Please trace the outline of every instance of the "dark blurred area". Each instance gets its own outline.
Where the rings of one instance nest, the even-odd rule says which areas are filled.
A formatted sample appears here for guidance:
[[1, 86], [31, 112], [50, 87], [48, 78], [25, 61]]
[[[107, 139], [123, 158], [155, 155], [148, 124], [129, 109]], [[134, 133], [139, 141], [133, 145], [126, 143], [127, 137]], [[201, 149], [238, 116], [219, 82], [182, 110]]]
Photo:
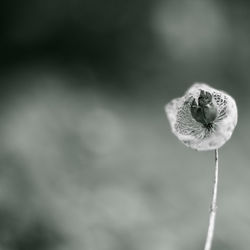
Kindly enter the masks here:
[[[30, 67], [65, 70], [71, 75], [83, 77], [93, 77], [99, 80], [98, 88], [110, 90], [136, 92], [147, 94], [167, 93], [171, 91], [171, 86], [176, 86], [176, 94], [193, 81], [205, 81], [217, 84], [229, 91], [236, 91], [240, 94], [245, 92], [249, 75], [247, 68], [249, 61], [249, 39], [248, 25], [250, 17], [247, 1], [213, 1], [193, 0], [188, 2], [176, 1], [154, 1], [150, 0], [122, 1], [101, 1], [97, 0], [87, 1], [27, 1], [19, 2], [14, 0], [2, 3], [1, 14], [1, 70], [3, 74], [7, 71], [13, 74], [13, 70], [29, 71]], [[89, 81], [83, 83], [79, 80], [78, 86], [87, 85]], [[90, 81], [89, 85], [94, 84]]]
[[250, 38], [250, 5], [249, 1], [175, 0], [107, 0], [71, 0], [30, 0], [22, 1], [12, 0], [1, 2], [0, 37], [0, 99], [0, 250], [190, 250], [202, 249], [206, 233], [214, 165], [212, 152], [198, 153], [186, 148], [172, 135], [164, 113], [164, 105], [173, 98], [181, 96], [193, 82], [205, 82], [216, 88], [225, 90], [236, 99], [239, 111], [239, 122], [233, 137], [220, 151], [220, 179], [217, 222], [213, 250], [249, 249], [250, 218], [248, 212], [250, 204], [249, 191], [250, 186], [249, 151], [250, 147], [249, 124]]

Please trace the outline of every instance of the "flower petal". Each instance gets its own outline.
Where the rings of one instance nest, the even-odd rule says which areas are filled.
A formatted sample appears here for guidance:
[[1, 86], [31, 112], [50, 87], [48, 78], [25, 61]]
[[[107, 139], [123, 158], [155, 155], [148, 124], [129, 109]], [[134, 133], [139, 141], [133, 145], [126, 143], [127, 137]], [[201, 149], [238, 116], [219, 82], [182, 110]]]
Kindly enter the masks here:
[[[237, 107], [233, 98], [223, 91], [217, 90], [203, 83], [195, 83], [187, 91], [184, 96], [173, 100], [164, 107], [173, 132], [178, 138], [182, 142], [187, 146], [200, 151], [207, 150], [213, 150], [220, 147], [228, 140], [229, 140], [237, 123]], [[191, 105], [194, 99], [197, 101], [202, 90], [208, 92], [212, 95], [212, 99], [213, 103], [217, 109], [217, 115], [210, 130], [201, 123], [197, 122], [192, 116], [191, 111]]]

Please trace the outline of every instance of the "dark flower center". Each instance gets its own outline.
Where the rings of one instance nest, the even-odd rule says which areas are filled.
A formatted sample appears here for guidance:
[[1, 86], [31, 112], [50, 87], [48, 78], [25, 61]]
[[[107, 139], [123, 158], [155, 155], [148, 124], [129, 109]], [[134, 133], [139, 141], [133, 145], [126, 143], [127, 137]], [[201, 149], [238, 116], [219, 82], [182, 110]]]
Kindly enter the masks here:
[[198, 105], [195, 99], [192, 101], [191, 108], [191, 113], [193, 118], [198, 122], [202, 123], [207, 129], [211, 129], [213, 125], [213, 122], [216, 118], [217, 114], [217, 110], [215, 106], [212, 101], [212, 95], [208, 92], [201, 90], [200, 95], [198, 99]]

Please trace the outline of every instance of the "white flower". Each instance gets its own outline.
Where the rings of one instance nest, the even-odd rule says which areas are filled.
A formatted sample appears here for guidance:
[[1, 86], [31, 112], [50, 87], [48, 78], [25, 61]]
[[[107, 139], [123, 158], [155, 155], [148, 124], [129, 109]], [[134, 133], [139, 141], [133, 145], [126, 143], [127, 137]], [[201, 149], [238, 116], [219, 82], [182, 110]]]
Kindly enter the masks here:
[[218, 149], [228, 140], [229, 140], [237, 123], [237, 107], [234, 99], [229, 95], [223, 91], [217, 90], [203, 83], [194, 83], [187, 91], [184, 96], [173, 100], [164, 107], [173, 132], [178, 138], [181, 141], [187, 146], [200, 151]]

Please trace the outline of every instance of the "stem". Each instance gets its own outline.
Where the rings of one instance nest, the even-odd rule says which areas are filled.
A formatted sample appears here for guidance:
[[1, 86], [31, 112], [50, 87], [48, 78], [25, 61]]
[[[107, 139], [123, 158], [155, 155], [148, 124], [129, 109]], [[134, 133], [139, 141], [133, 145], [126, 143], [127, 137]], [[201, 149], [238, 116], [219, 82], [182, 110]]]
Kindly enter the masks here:
[[205, 245], [204, 250], [209, 250], [211, 249], [214, 232], [215, 224], [216, 212], [217, 206], [216, 201], [217, 203], [217, 198], [218, 180], [218, 167], [219, 169], [218, 163], [219, 165], [218, 158], [218, 149], [216, 149], [215, 152], [215, 173], [213, 189], [213, 194], [211, 206], [210, 210], [209, 223], [207, 235], [206, 241]]

